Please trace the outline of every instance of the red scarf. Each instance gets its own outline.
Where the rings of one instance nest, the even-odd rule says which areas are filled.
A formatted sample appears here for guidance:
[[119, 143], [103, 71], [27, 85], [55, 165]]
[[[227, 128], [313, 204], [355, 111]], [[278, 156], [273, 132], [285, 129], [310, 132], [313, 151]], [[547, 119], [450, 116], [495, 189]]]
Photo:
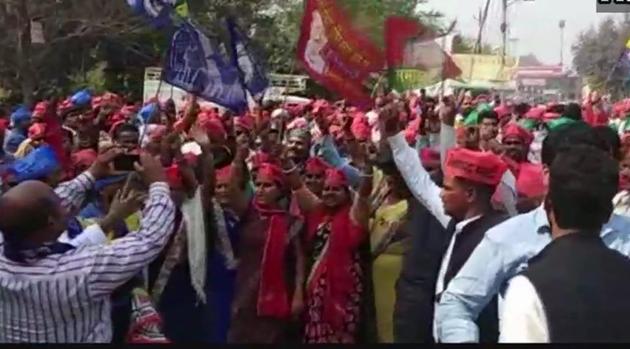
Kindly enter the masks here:
[[61, 122], [56, 112], [56, 104], [48, 104], [44, 116], [44, 124], [46, 125], [44, 138], [44, 142], [51, 146], [58, 158], [64, 171], [68, 171], [71, 167], [71, 162], [69, 156], [63, 151], [63, 134]]
[[320, 262], [316, 267], [312, 277], [307, 286], [310, 294], [317, 286], [319, 280], [325, 272], [326, 282], [326, 293], [324, 303], [323, 320], [336, 328], [342, 327], [345, 317], [346, 307], [350, 291], [354, 288], [351, 267], [353, 260], [353, 256], [365, 235], [363, 230], [351, 221], [350, 216], [351, 205], [335, 211], [333, 217], [322, 209], [309, 214], [307, 219], [308, 239], [311, 243], [320, 225], [326, 221], [331, 221], [328, 250], [320, 257]]
[[291, 313], [288, 288], [285, 278], [285, 254], [288, 242], [287, 243], [289, 228], [288, 213], [283, 210], [273, 209], [254, 203], [255, 208], [259, 214], [269, 217], [267, 236], [263, 254], [261, 278], [257, 303], [257, 310], [258, 316], [266, 316], [281, 319], [285, 319], [290, 317]]

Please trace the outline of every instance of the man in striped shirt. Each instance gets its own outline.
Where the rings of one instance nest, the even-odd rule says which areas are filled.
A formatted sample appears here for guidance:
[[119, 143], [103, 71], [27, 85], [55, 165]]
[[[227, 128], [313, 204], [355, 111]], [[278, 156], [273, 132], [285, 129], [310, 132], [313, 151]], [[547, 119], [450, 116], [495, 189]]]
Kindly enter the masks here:
[[146, 266], [157, 257], [166, 244], [174, 227], [175, 211], [164, 171], [159, 161], [147, 155], [143, 155], [137, 168], [150, 188], [139, 230], [108, 245], [98, 245], [78, 247], [56, 241], [67, 228], [67, 218], [79, 209], [95, 180], [107, 174], [108, 163], [118, 154], [114, 151], [110, 151], [99, 158], [89, 170], [71, 181], [60, 185], [55, 191], [39, 182], [25, 182], [12, 189], [0, 198], [0, 291], [0, 342], [93, 342], [111, 342], [112, 328], [110, 313], [110, 295], [118, 287], [136, 275]]

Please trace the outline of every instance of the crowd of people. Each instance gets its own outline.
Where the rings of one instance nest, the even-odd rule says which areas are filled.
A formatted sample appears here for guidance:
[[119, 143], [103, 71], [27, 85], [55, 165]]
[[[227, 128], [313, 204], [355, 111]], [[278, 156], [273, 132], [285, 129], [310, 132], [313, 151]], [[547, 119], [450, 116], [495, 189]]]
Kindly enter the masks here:
[[581, 103], [537, 105], [467, 92], [441, 97], [410, 93], [378, 93], [371, 110], [361, 110], [345, 102], [317, 99], [308, 104], [267, 103], [242, 115], [201, 105], [191, 95], [179, 111], [173, 100], [136, 104], [112, 93], [94, 96], [83, 90], [65, 100], [49, 99], [0, 116], [0, 342], [223, 343], [275, 343], [630, 342], [624, 319], [630, 311], [630, 280], [630, 182], [630, 101], [613, 104], [593, 92]]

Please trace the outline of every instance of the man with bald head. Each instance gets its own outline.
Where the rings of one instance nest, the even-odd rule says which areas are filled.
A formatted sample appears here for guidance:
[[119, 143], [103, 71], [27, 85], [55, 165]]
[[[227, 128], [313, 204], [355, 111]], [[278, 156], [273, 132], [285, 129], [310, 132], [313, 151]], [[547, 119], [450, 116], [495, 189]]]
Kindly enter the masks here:
[[12, 241], [28, 241], [35, 245], [41, 245], [50, 241], [55, 241], [65, 229], [64, 225], [67, 214], [59, 203], [60, 199], [55, 193], [53, 189], [43, 182], [39, 181], [26, 181], [12, 189], [0, 198], [0, 231], [3, 232], [5, 243]]
[[[48, 343], [89, 342], [111, 342], [112, 328], [110, 313], [110, 296], [115, 289], [136, 275], [157, 257], [166, 244], [174, 226], [175, 211], [164, 171], [160, 161], [144, 154], [136, 169], [149, 187], [149, 197], [145, 203], [140, 227], [138, 231], [107, 245], [79, 244], [60, 242], [60, 237], [68, 228], [68, 221], [82, 205], [86, 194], [94, 185], [95, 180], [107, 175], [109, 163], [119, 154], [116, 150], [112, 150], [99, 157], [90, 169], [72, 181], [61, 184], [55, 191], [42, 182], [26, 181], [11, 189], [0, 198], [0, 331], [0, 342], [44, 342]], [[106, 218], [92, 228], [106, 231], [111, 223]], [[124, 206], [132, 199], [131, 195], [124, 194], [120, 201]]]

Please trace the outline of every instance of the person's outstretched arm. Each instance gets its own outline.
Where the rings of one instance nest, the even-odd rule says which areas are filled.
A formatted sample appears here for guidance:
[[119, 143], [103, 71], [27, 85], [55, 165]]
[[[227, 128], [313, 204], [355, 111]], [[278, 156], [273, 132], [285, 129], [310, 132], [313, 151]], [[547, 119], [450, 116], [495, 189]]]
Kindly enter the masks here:
[[452, 218], [445, 213], [443, 204], [440, 196], [441, 188], [434, 183], [429, 174], [424, 168], [422, 164], [418, 153], [408, 145], [402, 133], [399, 133], [388, 138], [389, 144], [392, 151], [395, 162], [403, 178], [414, 197], [433, 214], [445, 228]]
[[117, 148], [112, 148], [100, 155], [95, 162], [89, 169], [72, 180], [59, 184], [55, 190], [56, 195], [60, 198], [62, 207], [70, 213], [70, 215], [75, 215], [81, 208], [85, 202], [86, 194], [93, 188], [95, 181], [107, 175], [109, 171], [109, 163], [117, 156], [121, 154], [121, 150]]
[[[92, 297], [98, 297], [107, 296], [117, 288], [136, 275], [158, 256], [167, 243], [169, 236], [174, 232], [175, 218], [175, 206], [170, 196], [170, 192], [163, 169], [159, 161], [145, 154], [141, 156], [142, 169], [146, 183], [150, 184], [149, 195], [142, 213], [142, 218], [139, 230], [122, 238], [114, 240], [111, 244], [84, 248], [63, 256], [65, 260], [61, 261], [69, 273], [74, 269], [82, 269], [86, 272], [89, 291]], [[123, 205], [129, 200], [136, 200], [131, 195], [122, 199]]]

